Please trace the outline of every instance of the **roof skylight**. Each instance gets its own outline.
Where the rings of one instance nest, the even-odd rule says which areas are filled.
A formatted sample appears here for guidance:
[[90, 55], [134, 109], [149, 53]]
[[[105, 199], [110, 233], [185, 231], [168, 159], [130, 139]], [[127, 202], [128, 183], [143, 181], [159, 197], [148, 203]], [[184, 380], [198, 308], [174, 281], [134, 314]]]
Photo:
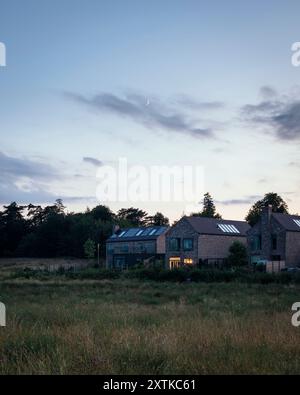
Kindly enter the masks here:
[[300, 220], [296, 219], [294, 219], [294, 221], [300, 228]]
[[140, 236], [143, 232], [145, 230], [141, 229], [143, 230], [139, 230], [136, 234], [135, 236]]
[[218, 224], [219, 229], [220, 229], [225, 233], [240, 233], [238, 229], [233, 225], [227, 224]]

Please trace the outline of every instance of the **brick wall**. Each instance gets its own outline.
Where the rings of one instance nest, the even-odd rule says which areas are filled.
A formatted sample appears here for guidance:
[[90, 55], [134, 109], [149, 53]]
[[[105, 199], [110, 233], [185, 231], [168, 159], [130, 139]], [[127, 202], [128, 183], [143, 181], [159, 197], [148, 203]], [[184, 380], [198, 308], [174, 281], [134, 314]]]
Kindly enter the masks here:
[[300, 232], [287, 232], [286, 235], [286, 247], [287, 245], [286, 254], [286, 259], [285, 257], [286, 262], [286, 266], [290, 267], [295, 266], [300, 266]]
[[157, 238], [156, 243], [156, 253], [159, 254], [165, 254], [166, 249], [165, 240], [165, 234], [162, 234]]
[[221, 258], [219, 259], [227, 258], [229, 254], [229, 249], [233, 242], [238, 241], [242, 243], [246, 246], [247, 245], [247, 241], [246, 237], [237, 236], [209, 235], [200, 235], [198, 243], [198, 257], [203, 260], [208, 259], [216, 259]]

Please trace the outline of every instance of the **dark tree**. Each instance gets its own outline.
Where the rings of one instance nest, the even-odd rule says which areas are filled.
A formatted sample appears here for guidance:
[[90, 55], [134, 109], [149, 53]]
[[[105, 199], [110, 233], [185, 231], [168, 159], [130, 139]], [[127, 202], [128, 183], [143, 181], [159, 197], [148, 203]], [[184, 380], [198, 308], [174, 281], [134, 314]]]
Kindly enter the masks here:
[[135, 208], [132, 207], [127, 209], [123, 208], [118, 211], [117, 217], [121, 220], [127, 222], [129, 226], [143, 226], [147, 224], [147, 214], [145, 211]]
[[260, 217], [262, 208], [267, 206], [272, 205], [272, 211], [275, 212], [280, 213], [284, 213], [288, 214], [288, 206], [286, 202], [276, 193], [270, 192], [272, 193], [267, 193], [264, 197], [264, 198], [258, 201], [252, 206], [247, 215], [245, 219], [251, 226], [255, 225], [258, 221]]
[[111, 221], [113, 221], [114, 217], [114, 214], [107, 206], [99, 205], [89, 211], [94, 220]]
[[15, 202], [5, 207], [0, 213], [0, 256], [46, 257], [76, 257], [83, 258], [85, 255], [84, 244], [88, 239], [97, 247], [99, 243], [101, 257], [105, 255], [105, 243], [108, 237], [110, 236], [115, 225], [120, 225], [120, 227], [144, 226], [150, 218], [153, 225], [160, 225], [165, 224], [169, 221], [160, 213], [155, 214], [153, 217], [149, 217], [145, 211], [135, 208], [121, 209], [117, 215], [112, 212], [109, 208], [103, 205], [99, 205], [92, 209], [88, 209], [83, 213], [66, 213], [62, 200], [57, 200], [54, 204], [43, 207], [39, 205], [30, 204], [27, 206], [20, 206]]
[[14, 202], [7, 206], [4, 206], [4, 210], [1, 214], [1, 226], [3, 234], [1, 236], [2, 241], [0, 243], [2, 246], [1, 255], [12, 256], [17, 248], [20, 242], [26, 233], [27, 227], [26, 221], [23, 216], [23, 213], [27, 206], [20, 206], [15, 202]]
[[203, 208], [201, 212], [197, 213], [193, 213], [192, 216], [198, 216], [203, 217], [216, 218], [220, 219], [222, 218], [220, 214], [216, 212], [216, 208], [212, 197], [209, 193], [207, 193], [204, 195], [203, 204]]
[[245, 245], [238, 241], [234, 241], [229, 250], [228, 262], [230, 266], [235, 266], [235, 267], [247, 265], [248, 261], [247, 249]]
[[162, 214], [163, 213], [157, 212], [155, 215], [147, 217], [147, 224], [153, 226], [168, 226], [169, 224], [169, 219]]

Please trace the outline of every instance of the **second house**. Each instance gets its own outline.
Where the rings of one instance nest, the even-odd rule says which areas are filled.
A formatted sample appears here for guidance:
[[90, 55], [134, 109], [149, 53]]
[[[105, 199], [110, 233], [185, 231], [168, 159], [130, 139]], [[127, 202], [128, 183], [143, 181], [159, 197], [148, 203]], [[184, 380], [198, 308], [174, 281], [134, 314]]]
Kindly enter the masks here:
[[233, 242], [238, 241], [247, 246], [247, 231], [251, 228], [245, 221], [223, 220], [214, 218], [198, 217], [183, 217], [166, 232], [166, 267], [171, 269], [182, 266], [189, 265], [200, 266], [204, 264], [213, 265], [220, 265], [224, 263], [229, 253], [229, 249]]

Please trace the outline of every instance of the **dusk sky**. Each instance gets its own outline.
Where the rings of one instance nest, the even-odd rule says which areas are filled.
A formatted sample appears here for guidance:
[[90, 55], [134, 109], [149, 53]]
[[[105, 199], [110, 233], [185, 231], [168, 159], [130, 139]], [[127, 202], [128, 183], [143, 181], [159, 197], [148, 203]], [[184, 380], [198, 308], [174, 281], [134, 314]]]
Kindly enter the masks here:
[[[214, 197], [218, 210], [224, 218], [243, 219], [252, 204], [267, 192], [277, 192], [286, 200], [292, 213], [300, 212], [300, 68], [291, 65], [292, 44], [300, 40], [299, 20], [300, 2], [296, 0], [243, 1], [157, 0], [25, 0], [0, 0], [0, 41], [6, 45], [7, 66], [0, 69], [0, 205], [16, 201], [20, 203], [50, 203], [62, 197], [69, 211], [77, 211], [100, 204], [95, 195], [98, 182], [96, 173], [99, 166], [116, 164], [119, 158], [126, 157], [129, 164], [148, 167], [154, 165], [185, 165], [202, 166], [204, 170], [204, 192], [209, 191]], [[146, 210], [151, 214], [160, 210], [174, 221], [186, 208], [185, 203], [130, 202], [104, 202], [114, 210], [124, 207], [136, 206]]]

